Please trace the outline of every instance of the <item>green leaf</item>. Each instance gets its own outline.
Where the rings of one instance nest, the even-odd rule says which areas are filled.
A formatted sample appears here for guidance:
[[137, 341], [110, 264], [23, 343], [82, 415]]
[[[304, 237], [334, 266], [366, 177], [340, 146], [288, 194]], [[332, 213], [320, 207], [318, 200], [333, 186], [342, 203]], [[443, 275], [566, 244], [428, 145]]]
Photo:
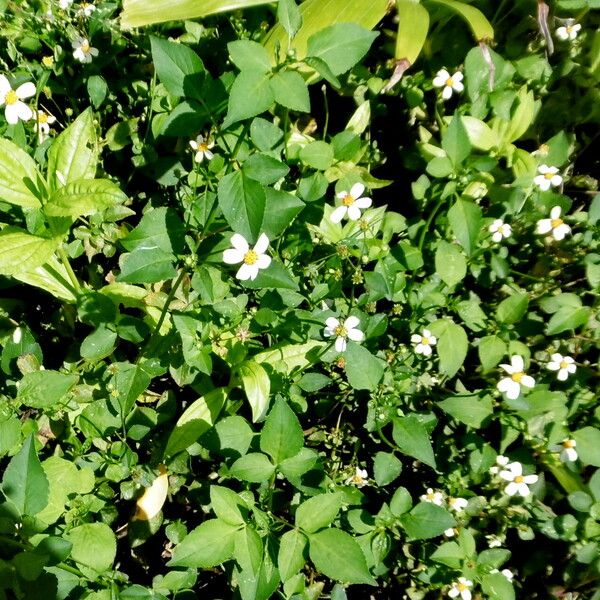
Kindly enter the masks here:
[[600, 468], [600, 430], [594, 427], [588, 426], [574, 432], [572, 437], [577, 443], [577, 453], [583, 464], [592, 465]]
[[277, 260], [273, 260], [268, 268], [264, 270], [260, 270], [256, 279], [242, 282], [243, 286], [250, 289], [277, 288], [297, 291], [299, 288], [297, 281], [283, 265]]
[[273, 347], [270, 349], [259, 353], [254, 356], [254, 361], [260, 364], [266, 364], [275, 371], [284, 375], [288, 376], [296, 370], [302, 370], [317, 362], [319, 353], [326, 343], [314, 340], [303, 344], [289, 344], [278, 347]]
[[441, 507], [429, 502], [419, 502], [409, 513], [405, 513], [401, 518], [401, 523], [409, 537], [416, 540], [433, 538], [439, 536], [447, 529], [455, 526], [456, 522], [452, 516], [448, 511]]
[[457, 420], [473, 428], [481, 428], [486, 421], [493, 413], [493, 404], [491, 399], [488, 395], [481, 398], [476, 395], [458, 395], [449, 398], [437, 404], [442, 410]]
[[310, 100], [308, 87], [303, 78], [299, 73], [292, 71], [280, 71], [274, 75], [271, 81], [275, 102], [292, 110], [302, 112], [310, 112]]
[[263, 556], [263, 546], [261, 538], [251, 526], [247, 526], [236, 533], [234, 544], [234, 558], [243, 570], [251, 573], [258, 574]]
[[295, 1], [296, 0], [279, 0], [277, 10], [277, 20], [285, 30], [290, 38], [294, 38], [302, 24], [302, 17], [299, 9]]
[[430, 21], [429, 14], [426, 8], [421, 4], [412, 0], [396, 0], [396, 5], [398, 16], [398, 27], [396, 40], [395, 57], [398, 61], [404, 59], [409, 61], [410, 65], [414, 64], [422, 49], [426, 40]]
[[490, 41], [494, 39], [494, 29], [483, 13], [478, 9], [473, 6], [454, 0], [432, 0], [434, 3], [445, 6], [460, 15], [467, 23], [471, 29], [477, 42], [484, 41]]
[[18, 275], [29, 272], [46, 263], [51, 257], [60, 244], [60, 238], [46, 238], [35, 236], [17, 228], [7, 227], [0, 231], [0, 274], [7, 275]]
[[147, 360], [138, 362], [134, 364], [126, 362], [114, 363], [112, 371], [113, 375], [109, 381], [116, 393], [115, 398], [111, 400], [113, 404], [123, 419], [130, 413], [139, 396], [146, 390], [154, 376], [158, 374], [162, 374], [163, 370], [156, 366], [157, 360], [152, 358]]
[[303, 446], [304, 440], [303, 430], [295, 413], [289, 406], [286, 401], [279, 396], [273, 406], [266, 420], [261, 433], [260, 440], [260, 449], [271, 457], [275, 464], [279, 464], [285, 459], [294, 456], [300, 451]]
[[436, 272], [440, 277], [449, 287], [453, 287], [463, 280], [466, 275], [467, 266], [465, 257], [458, 247], [441, 239], [438, 243], [435, 258], [435, 264]]
[[369, 572], [363, 552], [357, 542], [347, 533], [338, 529], [332, 528], [309, 535], [309, 555], [317, 570], [329, 578], [346, 583], [376, 585], [375, 581]]
[[401, 474], [402, 468], [402, 463], [393, 453], [385, 452], [377, 452], [374, 461], [374, 477], [378, 486], [383, 486], [387, 485], [396, 479]]
[[302, 147], [299, 154], [301, 161], [305, 164], [315, 169], [325, 171], [333, 164], [334, 156], [334, 152], [332, 146], [322, 141], [313, 141]]
[[251, 361], [247, 361], [238, 366], [238, 372], [247, 397], [252, 410], [252, 416], [253, 422], [259, 422], [264, 420], [269, 406], [270, 380], [266, 371], [262, 366], [255, 362]]
[[265, 188], [266, 198], [264, 216], [261, 229], [268, 236], [269, 240], [273, 240], [283, 233], [291, 224], [296, 216], [302, 211], [305, 206], [304, 202], [292, 194], [271, 188]]
[[127, 197], [114, 182], [106, 179], [95, 179], [74, 181], [57, 190], [50, 198], [44, 208], [47, 215], [55, 217], [71, 217], [88, 216], [103, 211], [112, 206], [123, 203]]
[[266, 200], [265, 190], [261, 184], [245, 175], [243, 171], [237, 171], [227, 175], [220, 180], [218, 187], [218, 202], [225, 218], [233, 231], [242, 235], [250, 243], [255, 243], [260, 235], [265, 212]]
[[0, 201], [20, 206], [24, 208], [40, 208], [41, 204], [34, 191], [39, 183], [40, 177], [35, 161], [23, 150], [8, 139], [0, 138]]
[[90, 568], [99, 573], [107, 571], [111, 568], [115, 559], [117, 547], [115, 535], [109, 526], [104, 523], [88, 523], [71, 529], [66, 535], [66, 539], [72, 543], [71, 558], [79, 564]]
[[165, 253], [173, 253], [177, 254], [183, 252], [185, 245], [183, 240], [186, 230], [182, 222], [173, 209], [160, 206], [145, 213], [137, 226], [122, 239], [121, 243], [128, 251], [157, 248]]
[[385, 368], [385, 362], [374, 356], [365, 348], [357, 343], [352, 342], [348, 342], [347, 348], [344, 354], [346, 361], [345, 369], [348, 381], [353, 388], [360, 389], [375, 390], [383, 375]]
[[211, 507], [219, 519], [231, 525], [244, 525], [246, 521], [248, 509], [246, 502], [237, 494], [228, 488], [220, 486], [213, 485], [210, 489]]
[[269, 73], [272, 67], [269, 55], [263, 46], [255, 42], [248, 40], [236, 40], [227, 44], [227, 46], [231, 60], [241, 71], [248, 70], [252, 70], [263, 73]]
[[449, 377], [453, 377], [464, 363], [468, 349], [468, 338], [464, 329], [459, 325], [449, 322], [448, 325], [439, 336], [437, 347], [439, 358], [440, 371]]
[[33, 434], [29, 434], [18, 453], [11, 459], [4, 472], [2, 482], [2, 492], [10, 502], [14, 505], [21, 515], [35, 516], [47, 506], [49, 494], [49, 484], [35, 449]]
[[52, 190], [56, 190], [69, 183], [84, 179], [94, 179], [99, 155], [98, 143], [92, 110], [88, 108], [78, 116], [76, 120], [55, 139], [48, 152], [48, 163], [47, 168], [49, 185]]
[[425, 428], [416, 416], [412, 415], [401, 417], [395, 417], [393, 424], [393, 439], [403, 453], [413, 457], [436, 469], [436, 463], [429, 436]]
[[14, 278], [22, 282], [42, 289], [57, 298], [69, 303], [74, 303], [77, 299], [77, 295], [64, 264], [60, 262], [55, 256], [51, 256], [44, 264], [29, 271], [13, 275]]
[[503, 300], [498, 306], [496, 312], [497, 319], [500, 323], [511, 324], [519, 322], [525, 315], [528, 309], [529, 301], [527, 294], [523, 293], [516, 293]]
[[469, 155], [471, 150], [471, 145], [464, 125], [459, 115], [455, 114], [452, 118], [448, 126], [442, 136], [442, 147], [455, 167], [459, 166]]
[[197, 441], [201, 435], [210, 429], [215, 423], [225, 403], [227, 396], [225, 388], [218, 388], [209, 392], [188, 406], [177, 422], [168, 439], [164, 453], [164, 457], [171, 457], [184, 450]]
[[206, 72], [201, 59], [187, 46], [152, 36], [150, 36], [152, 57], [158, 78], [170, 94], [180, 97], [191, 97], [203, 100], [203, 85]]
[[[250, 156], [243, 164], [242, 169], [245, 175], [254, 180], [264, 185], [274, 184], [289, 173], [289, 167], [284, 163], [266, 154], [258, 153]], [[267, 187], [265, 191], [278, 191]], [[283, 191], [278, 193], [285, 194]]]
[[119, 282], [130, 283], [154, 283], [168, 280], [174, 278], [177, 274], [174, 264], [174, 256], [164, 252], [157, 248], [141, 248], [133, 252], [122, 254], [119, 258], [119, 264], [121, 271], [115, 280]]
[[314, 496], [300, 504], [296, 510], [295, 519], [296, 526], [308, 533], [313, 533], [331, 524], [337, 516], [342, 505], [344, 497], [342, 493], [328, 493]]
[[87, 81], [86, 87], [91, 101], [94, 108], [97, 109], [101, 106], [105, 99], [108, 91], [108, 85], [105, 79], [100, 75], [90, 75]]
[[562, 307], [551, 317], [547, 325], [546, 330], [546, 335], [555, 335], [564, 331], [575, 330], [587, 324], [591, 311], [589, 307], [583, 306], [578, 308]]
[[239, 121], [256, 116], [268, 110], [272, 105], [274, 101], [274, 95], [271, 84], [270, 76], [262, 71], [253, 69], [255, 70], [245, 70], [239, 73], [232, 86], [230, 93], [227, 115], [223, 123], [223, 129]]
[[484, 372], [489, 371], [498, 365], [500, 361], [507, 352], [507, 347], [505, 342], [500, 337], [493, 335], [489, 336], [486, 336], [480, 339], [478, 347], [478, 354]]
[[513, 585], [502, 573], [486, 574], [482, 581], [482, 591], [492, 600], [515, 600], [515, 593]]
[[204, 522], [188, 534], [174, 549], [172, 558], [167, 565], [173, 567], [208, 568], [216, 566], [226, 561], [232, 557], [234, 552], [235, 536], [240, 528], [226, 523], [219, 519], [211, 519]]
[[305, 535], [295, 529], [285, 532], [281, 537], [277, 562], [278, 567], [282, 581], [285, 582], [293, 576], [297, 574], [304, 565], [306, 561], [306, 548], [308, 540]]
[[480, 207], [474, 203], [466, 200], [458, 199], [448, 212], [448, 219], [454, 235], [464, 249], [468, 256], [472, 255], [476, 248], [482, 226], [482, 212]]
[[249, 453], [234, 462], [229, 471], [231, 476], [244, 481], [255, 483], [261, 483], [268, 480], [275, 472], [275, 468], [265, 454], [259, 453]]
[[79, 380], [76, 374], [66, 374], [50, 370], [28, 372], [19, 383], [17, 398], [20, 402], [29, 407], [42, 409], [49, 408], [61, 401]]
[[329, 67], [334, 75], [339, 75], [349, 70], [365, 56], [378, 34], [368, 30], [356, 23], [338, 23], [324, 28], [310, 37], [307, 44], [307, 56], [321, 58]]
[[454, 569], [460, 569], [463, 561], [465, 558], [465, 554], [456, 542], [450, 541], [452, 542], [447, 542], [438, 547], [435, 552], [431, 555], [431, 559], [436, 562], [446, 565]]

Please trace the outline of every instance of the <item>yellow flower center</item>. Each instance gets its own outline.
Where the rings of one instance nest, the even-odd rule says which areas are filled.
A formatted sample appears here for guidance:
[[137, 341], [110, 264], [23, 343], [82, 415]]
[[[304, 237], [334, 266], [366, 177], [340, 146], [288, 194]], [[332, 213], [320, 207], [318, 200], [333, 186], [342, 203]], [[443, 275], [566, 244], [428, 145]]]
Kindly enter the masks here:
[[44, 124], [48, 122], [49, 115], [45, 113], [39, 113], [38, 116], [38, 123], [40, 124]]
[[355, 484], [361, 484], [365, 481], [364, 480], [360, 475], [356, 474], [352, 477], [352, 482]]
[[9, 90], [6, 95], [5, 98], [5, 104], [7, 105], [11, 105], [16, 103], [19, 99], [16, 92], [13, 90]]
[[253, 250], [249, 250], [245, 255], [243, 261], [245, 264], [252, 265], [256, 263], [258, 259], [258, 254]]
[[83, 42], [80, 47], [83, 52], [87, 54], [90, 50], [90, 46], [88, 42]]
[[559, 219], [552, 219], [551, 222], [552, 228], [556, 228], [563, 224], [564, 221], [562, 219], [558, 218]]
[[206, 143], [202, 143], [198, 144], [198, 151], [203, 153], [207, 151], [208, 149], [208, 144]]
[[421, 343], [424, 345], [430, 345], [430, 339], [427, 337], [422, 337]]
[[520, 475], [514, 478], [514, 482], [518, 484], [520, 484], [524, 482], [524, 477]]
[[42, 64], [47, 67], [52, 67], [54, 63], [54, 60], [52, 56], [46, 56], [42, 58]]
[[548, 172], [544, 174], [545, 179], [551, 180], [554, 177], [555, 173], [549, 172]]
[[461, 592], [465, 591], [469, 589], [469, 586], [464, 583], [460, 582], [457, 585], [457, 589]]
[[350, 194], [346, 194], [342, 200], [342, 204], [345, 206], [350, 206], [355, 203], [355, 198]]
[[573, 26], [569, 25], [567, 26], [566, 27], [566, 32], [570, 34], [573, 30], [574, 29]]
[[563, 445], [563, 447], [567, 449], [575, 447], [575, 444], [573, 440], [565, 440], [562, 445]]
[[454, 82], [452, 77], [450, 77], [446, 80], [445, 85], [445, 86], [450, 87], [452, 87]]
[[334, 332], [336, 336], [341, 337], [347, 337], [347, 329], [342, 325], [340, 325], [335, 328]]
[[560, 369], [567, 369], [569, 365], [570, 364], [564, 361], [561, 361], [559, 365]]
[[516, 382], [519, 383], [520, 383], [522, 378], [524, 375], [524, 373], [523, 372], [520, 372], [512, 374], [511, 379]]

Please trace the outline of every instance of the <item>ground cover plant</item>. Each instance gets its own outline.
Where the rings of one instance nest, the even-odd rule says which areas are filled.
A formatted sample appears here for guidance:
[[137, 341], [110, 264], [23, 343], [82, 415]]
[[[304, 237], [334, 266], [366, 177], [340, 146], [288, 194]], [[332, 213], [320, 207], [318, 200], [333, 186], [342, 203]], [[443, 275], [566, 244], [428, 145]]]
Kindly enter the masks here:
[[158, 1], [0, 0], [0, 599], [258, 599], [521, 598], [600, 599], [599, 227], [600, 17], [598, 0], [400, 0]]

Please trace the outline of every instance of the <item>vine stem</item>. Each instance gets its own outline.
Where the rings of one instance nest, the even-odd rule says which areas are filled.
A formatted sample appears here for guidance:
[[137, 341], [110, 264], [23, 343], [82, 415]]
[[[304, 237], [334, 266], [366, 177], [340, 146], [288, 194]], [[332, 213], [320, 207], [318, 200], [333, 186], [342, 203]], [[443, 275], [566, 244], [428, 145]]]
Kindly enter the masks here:
[[63, 247], [61, 245], [58, 249], [58, 253], [61, 261], [66, 270], [70, 280], [77, 294], [81, 293], [81, 287], [79, 282], [71, 266], [67, 255]]

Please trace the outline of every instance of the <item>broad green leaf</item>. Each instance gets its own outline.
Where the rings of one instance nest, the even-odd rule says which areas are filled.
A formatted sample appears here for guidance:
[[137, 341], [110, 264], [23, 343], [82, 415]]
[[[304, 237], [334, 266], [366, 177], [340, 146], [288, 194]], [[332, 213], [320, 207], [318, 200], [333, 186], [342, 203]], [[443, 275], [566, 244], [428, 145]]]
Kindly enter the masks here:
[[221, 486], [213, 485], [210, 489], [211, 507], [219, 519], [231, 525], [243, 525], [246, 521], [248, 508], [246, 502], [237, 494], [228, 488]]
[[470, 155], [471, 147], [466, 129], [459, 115], [455, 114], [452, 118], [448, 126], [442, 136], [442, 147], [445, 151], [447, 155], [456, 168]]
[[8, 139], [0, 138], [0, 201], [20, 206], [24, 208], [40, 208], [41, 204], [34, 191], [38, 185], [40, 177], [35, 161], [23, 150]]
[[123, 203], [127, 197], [114, 182], [106, 179], [95, 179], [74, 181], [55, 191], [50, 198], [44, 208], [47, 215], [55, 217], [72, 217], [87, 216], [103, 211], [112, 206]]
[[548, 323], [546, 329], [547, 335], [554, 335], [571, 330], [575, 330], [583, 326], [587, 323], [591, 313], [590, 307], [582, 306], [577, 308], [563, 307], [553, 314]]
[[440, 371], [449, 377], [453, 377], [464, 363], [468, 349], [468, 338], [466, 332], [460, 325], [450, 322], [445, 330], [440, 334], [437, 346], [437, 350], [439, 357], [439, 361]]
[[259, 422], [264, 420], [269, 406], [270, 380], [268, 375], [264, 368], [258, 363], [251, 361], [247, 361], [238, 366], [238, 371], [245, 392], [252, 410], [252, 418], [253, 422]]
[[454, 0], [430, 0], [433, 2], [446, 7], [460, 15], [467, 23], [472, 31], [477, 42], [486, 41], [492, 41], [494, 38], [494, 29], [485, 16], [481, 11], [473, 6]]
[[49, 484], [35, 449], [33, 434], [29, 434], [18, 453], [11, 459], [4, 472], [2, 480], [2, 491], [6, 498], [14, 505], [21, 515], [35, 516], [47, 506], [49, 494]]
[[476, 395], [456, 395], [440, 402], [436, 404], [445, 412], [457, 420], [473, 428], [481, 428], [482, 426], [493, 413], [493, 404], [491, 398], [487, 395], [482, 398]]
[[242, 529], [237, 531], [234, 542], [234, 558], [243, 570], [251, 573], [258, 574], [263, 557], [263, 546], [262, 541], [256, 530], [249, 526], [247, 526]]
[[393, 439], [403, 453], [413, 457], [436, 469], [436, 463], [429, 436], [425, 428], [415, 415], [409, 415], [408, 416], [396, 417], [393, 423]]
[[310, 112], [310, 100], [308, 87], [303, 78], [299, 73], [292, 71], [280, 71], [274, 75], [271, 81], [275, 102], [292, 110], [302, 112]]
[[276, 465], [286, 459], [296, 455], [303, 448], [304, 438], [302, 428], [296, 415], [284, 399], [278, 397], [273, 406], [264, 424], [260, 438], [260, 449], [271, 457]]
[[533, 92], [524, 87], [517, 93], [518, 102], [517, 106], [512, 115], [507, 129], [504, 135], [505, 142], [512, 142], [517, 140], [523, 136], [533, 122], [536, 114], [537, 108]]
[[244, 281], [242, 285], [247, 288], [253, 289], [274, 288], [284, 289], [296, 291], [299, 289], [297, 279], [293, 278], [289, 271], [277, 260], [273, 260], [268, 268], [260, 271], [257, 277], [253, 280]]
[[183, 252], [185, 246], [183, 239], [186, 232], [184, 225], [174, 210], [166, 207], [159, 207], [144, 213], [138, 225], [121, 240], [121, 244], [129, 251], [144, 249], [158, 249], [166, 253], [178, 253]]
[[174, 255], [165, 252], [157, 248], [141, 248], [129, 253], [121, 254], [119, 258], [119, 265], [121, 270], [116, 279], [118, 282], [129, 283], [154, 283], [168, 280], [174, 278], [177, 274], [174, 264]]
[[365, 348], [358, 343], [348, 342], [347, 348], [344, 354], [346, 361], [345, 369], [348, 381], [353, 388], [372, 390], [376, 388], [382, 378], [385, 368], [385, 362], [374, 356]]
[[277, 20], [285, 30], [290, 38], [294, 38], [302, 24], [302, 18], [300, 10], [297, 5], [295, 0], [279, 0], [277, 10]]
[[256, 483], [261, 483], [266, 481], [275, 473], [275, 468], [265, 454], [259, 453], [249, 453], [235, 461], [229, 470], [229, 474], [234, 477], [241, 480]]
[[164, 372], [157, 364], [156, 359], [150, 359], [145, 361], [141, 361], [134, 364], [127, 362], [114, 363], [112, 371], [113, 374], [109, 381], [114, 392], [111, 396], [111, 401], [123, 419], [127, 417], [134, 406], [138, 398], [148, 387], [153, 377]]
[[99, 573], [107, 571], [111, 568], [115, 559], [117, 547], [115, 535], [109, 526], [104, 523], [88, 523], [71, 529], [66, 535], [67, 540], [73, 544], [71, 552], [71, 558], [79, 564], [90, 568]]
[[587, 426], [574, 432], [572, 437], [577, 443], [577, 447], [576, 447], [579, 458], [584, 464], [600, 467], [600, 430], [591, 426]]
[[277, 562], [282, 582], [286, 581], [299, 572], [306, 562], [306, 552], [307, 540], [306, 536], [294, 528], [281, 536]]
[[483, 151], [488, 151], [496, 146], [498, 141], [490, 127], [484, 122], [474, 117], [467, 115], [463, 115], [460, 117], [465, 128], [470, 142], [473, 147]]
[[249, 40], [236, 40], [227, 44], [230, 58], [233, 63], [237, 66], [240, 71], [248, 70], [252, 70], [264, 73], [269, 73], [272, 67], [268, 53], [262, 45]]
[[7, 275], [18, 275], [32, 271], [48, 262], [60, 244], [60, 238], [46, 238], [35, 236], [17, 228], [7, 227], [0, 231], [0, 274]]
[[295, 520], [296, 526], [308, 533], [313, 533], [330, 525], [337, 516], [342, 505], [344, 496], [340, 493], [327, 493], [318, 495], [308, 499], [298, 506], [295, 516]]
[[332, 164], [334, 160], [334, 152], [331, 145], [322, 141], [313, 141], [302, 147], [299, 154], [301, 161], [305, 164], [315, 169], [323, 171], [327, 170]]
[[74, 303], [77, 299], [76, 292], [65, 267], [55, 256], [51, 256], [47, 262], [29, 271], [13, 275], [14, 278], [22, 282], [39, 288], [47, 292], [56, 298], [69, 303]]
[[178, 420], [168, 439], [164, 454], [165, 457], [171, 457], [184, 450], [194, 443], [207, 431], [214, 425], [223, 407], [227, 397], [226, 388], [218, 388], [209, 392], [192, 403], [184, 412]]
[[482, 226], [482, 212], [480, 207], [473, 202], [460, 199], [458, 199], [448, 212], [448, 219], [454, 235], [469, 257], [476, 249]]
[[250, 178], [241, 170], [227, 175], [220, 180], [218, 188], [218, 202], [225, 218], [233, 231], [242, 235], [250, 243], [255, 243], [260, 235], [265, 212], [266, 196], [264, 187], [258, 182]]
[[413, 0], [396, 0], [396, 7], [398, 15], [398, 26], [396, 42], [395, 56], [396, 60], [407, 60], [411, 66], [415, 62], [421, 51], [426, 41], [430, 20], [428, 11], [423, 5]]
[[240, 527], [228, 524], [219, 519], [211, 519], [204, 522], [188, 534], [174, 549], [172, 558], [167, 565], [173, 567], [210, 568], [218, 565], [233, 557], [235, 536]]
[[496, 317], [500, 323], [513, 324], [522, 320], [528, 310], [529, 300], [527, 294], [523, 293], [516, 293], [503, 300], [498, 306], [496, 312]]
[[437, 548], [435, 552], [431, 555], [431, 559], [436, 562], [446, 565], [454, 569], [460, 569], [463, 561], [465, 558], [465, 554], [458, 544], [454, 540], [443, 544]]
[[430, 502], [420, 502], [409, 512], [401, 516], [401, 523], [409, 537], [416, 540], [427, 539], [439, 536], [447, 529], [455, 526], [456, 522], [450, 513], [445, 509]]
[[314, 340], [303, 344], [289, 344], [278, 347], [274, 347], [268, 350], [258, 353], [253, 357], [254, 361], [260, 364], [268, 364], [269, 368], [288, 376], [296, 370], [304, 369], [318, 361], [320, 352], [326, 343]]
[[270, 77], [262, 71], [254, 69], [255, 70], [245, 70], [239, 73], [232, 86], [230, 93], [227, 115], [223, 124], [224, 129], [236, 122], [256, 116], [268, 110], [274, 102], [274, 95], [271, 84]]
[[66, 374], [50, 370], [43, 370], [26, 374], [20, 382], [18, 390], [17, 398], [20, 402], [29, 407], [42, 409], [51, 407], [63, 400], [68, 393], [78, 381], [78, 376], [75, 374]]
[[478, 353], [481, 364], [484, 371], [489, 371], [498, 365], [500, 361], [507, 352], [507, 347], [505, 342], [499, 337], [494, 335], [482, 337], [479, 342], [478, 349]]
[[515, 600], [515, 592], [512, 582], [501, 573], [493, 573], [484, 576], [482, 582], [482, 590], [490, 600]]
[[305, 206], [304, 202], [292, 194], [271, 188], [266, 188], [266, 201], [264, 215], [261, 229], [271, 241], [278, 237], [290, 226], [296, 216], [302, 211]]
[[400, 474], [402, 470], [402, 463], [393, 453], [380, 451], [376, 453], [374, 460], [373, 471], [375, 480], [378, 486], [383, 486], [387, 485], [396, 479]]
[[435, 264], [436, 272], [440, 277], [449, 287], [453, 287], [463, 280], [466, 275], [467, 267], [465, 256], [455, 244], [451, 244], [441, 239], [438, 243], [435, 258]]
[[[284, 163], [266, 154], [258, 153], [250, 156], [244, 163], [242, 167], [244, 174], [250, 178], [264, 185], [274, 184], [289, 173], [289, 167]], [[290, 194], [269, 188], [265, 188], [265, 192], [274, 192], [296, 198]], [[265, 218], [269, 211], [265, 211]], [[271, 234], [268, 239], [272, 239]]]
[[309, 535], [309, 555], [317, 570], [329, 578], [346, 583], [376, 585], [375, 581], [369, 572], [363, 552], [357, 542], [347, 533], [338, 529], [331, 528]]
[[301, 487], [301, 478], [304, 474], [313, 469], [318, 462], [320, 456], [313, 450], [305, 447], [300, 450], [298, 454], [282, 461], [278, 468], [284, 475], [284, 476], [298, 487]]
[[92, 110], [88, 108], [78, 116], [76, 120], [55, 139], [48, 151], [48, 163], [47, 168], [48, 180], [51, 190], [56, 190], [69, 183], [84, 179], [94, 179], [99, 155], [98, 143]]

